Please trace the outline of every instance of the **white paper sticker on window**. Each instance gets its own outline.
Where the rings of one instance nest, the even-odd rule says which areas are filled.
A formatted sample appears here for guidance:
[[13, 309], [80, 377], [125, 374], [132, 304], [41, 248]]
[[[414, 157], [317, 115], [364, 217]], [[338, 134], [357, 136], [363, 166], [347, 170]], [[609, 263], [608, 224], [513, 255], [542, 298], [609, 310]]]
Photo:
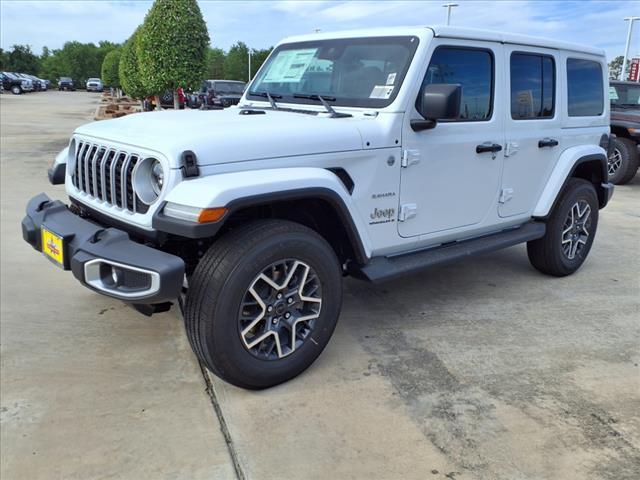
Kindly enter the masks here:
[[396, 73], [392, 73], [388, 75], [386, 83], [388, 85], [394, 85], [396, 77]]
[[312, 48], [310, 49], [287, 50], [279, 52], [270, 64], [269, 69], [262, 80], [263, 83], [290, 83], [299, 82], [313, 60], [318, 48]]
[[394, 86], [384, 85], [378, 85], [373, 88], [369, 98], [374, 99], [389, 99], [394, 90]]
[[618, 100], [619, 98], [616, 90], [615, 87], [611, 86], [610, 85], [609, 92], [609, 96], [610, 100]]

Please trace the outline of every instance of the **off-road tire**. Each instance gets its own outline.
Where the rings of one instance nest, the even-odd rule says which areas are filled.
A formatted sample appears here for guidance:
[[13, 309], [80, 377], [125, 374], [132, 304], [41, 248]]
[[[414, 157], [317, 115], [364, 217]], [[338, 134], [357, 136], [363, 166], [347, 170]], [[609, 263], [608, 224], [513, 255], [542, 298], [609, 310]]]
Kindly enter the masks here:
[[[527, 251], [530, 262], [540, 272], [550, 275], [560, 277], [569, 275], [578, 270], [588, 255], [594, 240], [598, 223], [599, 204], [594, 185], [584, 179], [576, 178], [570, 178], [559, 199], [553, 209], [547, 221], [545, 235], [541, 238], [527, 243]], [[588, 231], [588, 237], [586, 241], [572, 259], [568, 257], [563, 249], [563, 240], [566, 227], [565, 223], [569, 217], [571, 211], [577, 204], [588, 205], [590, 209]]]
[[[282, 383], [298, 375], [311, 365], [327, 344], [337, 323], [342, 301], [342, 271], [336, 255], [330, 245], [314, 231], [297, 223], [279, 220], [258, 220], [230, 231], [212, 245], [202, 258], [190, 279], [184, 310], [185, 327], [189, 341], [197, 357], [210, 371], [230, 383], [246, 389], [263, 389]], [[313, 328], [302, 344], [285, 357], [273, 359], [258, 358], [248, 349], [241, 335], [239, 315], [241, 304], [254, 280], [266, 268], [282, 259], [302, 261], [315, 272], [320, 284], [322, 304]]]
[[612, 156], [618, 154], [620, 155], [620, 165], [614, 173], [609, 175], [609, 181], [617, 185], [625, 184], [632, 180], [634, 176], [635, 176], [639, 166], [639, 157], [637, 144], [632, 140], [622, 137], [613, 138]]

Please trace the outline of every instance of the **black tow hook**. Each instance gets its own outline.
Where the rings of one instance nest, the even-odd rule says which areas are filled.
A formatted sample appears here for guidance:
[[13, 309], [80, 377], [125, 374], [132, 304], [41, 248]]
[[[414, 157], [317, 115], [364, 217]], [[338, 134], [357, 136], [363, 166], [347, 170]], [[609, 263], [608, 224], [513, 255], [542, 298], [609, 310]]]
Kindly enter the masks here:
[[140, 313], [146, 316], [151, 316], [155, 313], [161, 313], [169, 311], [172, 305], [172, 302], [162, 302], [164, 303], [148, 304], [130, 304], [130, 306]]
[[100, 241], [100, 237], [102, 233], [106, 232], [106, 229], [99, 229], [92, 235], [89, 241], [93, 244], [97, 243]]

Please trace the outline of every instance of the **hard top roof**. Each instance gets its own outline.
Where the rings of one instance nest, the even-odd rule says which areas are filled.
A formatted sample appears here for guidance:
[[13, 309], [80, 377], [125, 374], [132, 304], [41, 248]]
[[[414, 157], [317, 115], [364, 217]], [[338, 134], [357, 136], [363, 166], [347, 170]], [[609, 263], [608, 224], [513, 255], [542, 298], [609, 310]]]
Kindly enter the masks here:
[[430, 30], [435, 37], [451, 38], [484, 41], [493, 41], [508, 44], [514, 44], [580, 52], [594, 55], [605, 56], [604, 50], [596, 47], [574, 43], [558, 41], [546, 38], [488, 30], [447, 26], [435, 25], [433, 26], [418, 26], [363, 29], [333, 32], [320, 32], [311, 34], [289, 37], [285, 39], [280, 43], [287, 43], [340, 38], [350, 38], [384, 36], [397, 36], [410, 35], [423, 36]]

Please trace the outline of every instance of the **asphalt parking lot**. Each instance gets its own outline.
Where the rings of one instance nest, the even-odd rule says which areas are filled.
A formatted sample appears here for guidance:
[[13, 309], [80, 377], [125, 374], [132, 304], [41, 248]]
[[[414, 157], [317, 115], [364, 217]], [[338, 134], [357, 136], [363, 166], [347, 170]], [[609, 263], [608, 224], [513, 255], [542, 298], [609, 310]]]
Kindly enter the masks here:
[[276, 479], [585, 479], [638, 480], [640, 469], [640, 175], [628, 186], [617, 187], [611, 204], [601, 212], [599, 231], [589, 259], [575, 276], [559, 279], [542, 276], [529, 265], [523, 245], [377, 287], [347, 279], [343, 312], [331, 343], [316, 363], [298, 379], [262, 392], [243, 391], [202, 373], [188, 345], [177, 309], [148, 319], [120, 303], [82, 289], [70, 274], [58, 270], [23, 242], [19, 226], [27, 199], [42, 191], [62, 200], [65, 189], [48, 185], [46, 170], [75, 127], [92, 119], [98, 96], [82, 92], [48, 92], [20, 96], [0, 95], [1, 129], [1, 374], [0, 378], [1, 476], [3, 480], [59, 478]]

